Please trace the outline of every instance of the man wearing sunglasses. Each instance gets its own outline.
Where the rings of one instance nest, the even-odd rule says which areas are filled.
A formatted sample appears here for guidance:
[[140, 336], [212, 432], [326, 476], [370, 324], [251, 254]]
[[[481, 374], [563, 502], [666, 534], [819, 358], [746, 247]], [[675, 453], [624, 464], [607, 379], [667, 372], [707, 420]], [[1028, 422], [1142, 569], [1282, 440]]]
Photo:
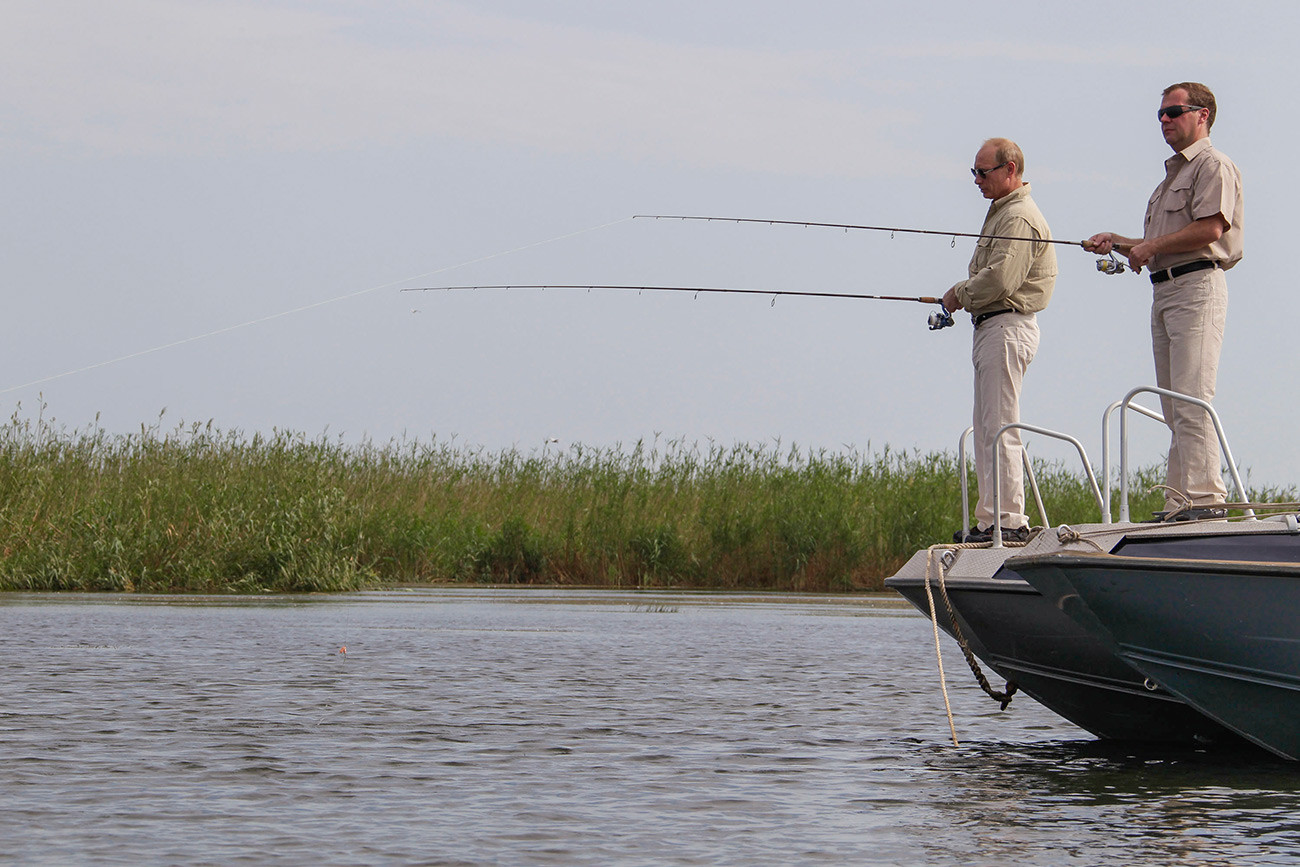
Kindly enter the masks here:
[[1039, 332], [1035, 314], [1048, 306], [1057, 273], [1056, 258], [1049, 226], [1031, 197], [1030, 185], [1023, 180], [1024, 158], [1021, 149], [1009, 139], [997, 138], [986, 141], [976, 154], [972, 175], [983, 196], [991, 201], [968, 271], [969, 277], [951, 287], [941, 299], [947, 311], [969, 310], [974, 324], [972, 359], [974, 363], [974, 422], [978, 489], [975, 527], [955, 533], [955, 541], [991, 541], [995, 517], [993, 502], [995, 485], [1000, 485], [1002, 540], [1022, 543], [1029, 538], [1029, 521], [1025, 509], [1022, 441], [1018, 430], [1011, 430], [1001, 438], [1000, 477], [994, 478], [994, 452], [999, 428], [1019, 420], [1019, 399], [1023, 377], [1038, 348]]
[[[1157, 386], [1208, 401], [1214, 397], [1227, 308], [1226, 271], [1243, 258], [1243, 195], [1240, 172], [1230, 159], [1213, 147], [1208, 136], [1216, 116], [1215, 96], [1204, 84], [1183, 81], [1165, 88], [1157, 115], [1164, 139], [1175, 153], [1166, 160], [1166, 176], [1149, 199], [1141, 239], [1100, 232], [1084, 242], [1085, 248], [1105, 255], [1114, 250], [1126, 256], [1134, 271], [1148, 267], [1153, 288], [1151, 324]], [[1178, 520], [1227, 516], [1219, 442], [1211, 419], [1202, 409], [1186, 402], [1162, 399], [1162, 410], [1172, 435], [1168, 458], [1166, 512], [1157, 514]]]

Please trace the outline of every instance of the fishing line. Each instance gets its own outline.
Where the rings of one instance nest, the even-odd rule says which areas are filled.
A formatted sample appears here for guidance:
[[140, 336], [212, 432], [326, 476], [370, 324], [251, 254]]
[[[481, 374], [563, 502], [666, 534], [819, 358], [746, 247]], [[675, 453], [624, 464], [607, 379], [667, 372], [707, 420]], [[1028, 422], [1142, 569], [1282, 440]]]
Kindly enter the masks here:
[[542, 246], [627, 222], [632, 218], [622, 218], [616, 220], [480, 257], [372, 287], [334, 297], [163, 344], [47, 376], [21, 384], [0, 389], [0, 394], [6, 394], [123, 362], [242, 329], [375, 292], [419, 279]]

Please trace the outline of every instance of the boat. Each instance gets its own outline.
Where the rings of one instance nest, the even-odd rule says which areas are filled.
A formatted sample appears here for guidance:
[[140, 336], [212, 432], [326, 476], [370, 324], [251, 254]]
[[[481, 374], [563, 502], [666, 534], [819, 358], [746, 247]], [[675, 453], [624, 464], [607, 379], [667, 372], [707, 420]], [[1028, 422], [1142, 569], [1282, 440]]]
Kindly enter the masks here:
[[1300, 540], [1296, 515], [1286, 515], [1237, 535], [1215, 533], [1171, 540], [1166, 544], [1144, 539], [1110, 552], [1058, 552], [1012, 557], [1006, 562], [1044, 598], [1131, 667], [1206, 717], [1284, 759], [1300, 760]]
[[[1128, 521], [1126, 433], [1122, 430], [1120, 521], [1112, 522], [1108, 513], [1109, 489], [1101, 496], [1083, 449], [1074, 438], [1029, 425], [1014, 425], [1075, 443], [1097, 496], [1101, 514], [1099, 523], [1040, 528], [1025, 545], [1004, 544], [995, 526], [992, 545], [941, 544], [918, 552], [885, 583], [926, 614], [975, 657], [1008, 682], [1005, 691], [985, 690], [1005, 703], [1018, 690], [1098, 738], [1185, 746], [1239, 748], [1249, 741], [1262, 744], [1270, 739], [1250, 734], [1234, 715], [1208, 709], [1206, 700], [1192, 700], [1184, 682], [1139, 655], [1075, 601], [1073, 585], [1063, 570], [1066, 564], [1124, 563], [1123, 574], [1164, 576], [1149, 593], [1152, 610], [1161, 589], [1173, 590], [1167, 575], [1184, 574], [1181, 563], [1198, 563], [1203, 574], [1220, 574], [1229, 563], [1236, 574], [1253, 569], [1259, 577], [1293, 569], [1300, 577], [1300, 537], [1294, 512], [1258, 520], [1253, 504], [1239, 504], [1243, 520], [1219, 519], [1152, 523]], [[1133, 409], [1157, 419], [1159, 415], [1131, 404], [1138, 392], [1153, 392], [1201, 403], [1165, 390], [1143, 386], [1109, 407], [1103, 417], [1103, 437], [1114, 409]], [[1142, 614], [1163, 622], [1178, 621], [1181, 610], [1177, 594], [1164, 598], [1164, 608]], [[1223, 663], [1249, 668], [1250, 647], [1238, 647], [1239, 654]], [[1300, 711], [1300, 645], [1297, 641], [1293, 688]], [[1230, 467], [1235, 467], [1217, 416], [1212, 414]], [[1189, 622], [1178, 625], [1190, 634], [1204, 624]], [[1028, 477], [1042, 514], [1042, 505], [1031, 472]], [[1085, 570], [1092, 578], [1109, 573]], [[1233, 469], [1239, 495], [1244, 490]], [[960, 469], [965, 479], [964, 448]], [[980, 678], [978, 663], [968, 660]]]
[[[920, 551], [885, 583], [930, 617], [930, 598], [936, 598], [935, 614], [938, 625], [1008, 683], [1002, 694], [1022, 692], [1058, 715], [1101, 739], [1143, 741], [1190, 746], [1209, 746], [1240, 743], [1236, 735], [1151, 680], [1118, 655], [1105, 638], [1079, 624], [1006, 562], [1032, 556], [1049, 557], [1071, 549], [1075, 542], [1062, 543], [1055, 534], [1041, 532], [1024, 547], [980, 548], [941, 547], [937, 552]], [[1123, 525], [1094, 524], [1069, 528], [1095, 544], [1113, 544], [1116, 531], [1122, 539]]]

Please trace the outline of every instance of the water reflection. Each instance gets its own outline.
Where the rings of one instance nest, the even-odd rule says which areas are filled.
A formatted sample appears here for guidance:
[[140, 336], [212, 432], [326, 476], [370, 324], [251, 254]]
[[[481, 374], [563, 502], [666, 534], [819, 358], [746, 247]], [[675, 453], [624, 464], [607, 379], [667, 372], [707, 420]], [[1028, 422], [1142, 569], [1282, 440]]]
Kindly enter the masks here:
[[1156, 748], [1085, 740], [1009, 745], [984, 742], [933, 760], [929, 767], [951, 783], [953, 796], [938, 803], [936, 811], [945, 827], [967, 828], [972, 851], [985, 863], [1062, 864], [1061, 845], [1069, 845], [1068, 859], [1094, 863], [1170, 863], [1202, 865], [1291, 862], [1300, 848], [1300, 791], [1294, 767], [1246, 745], [1228, 753]]

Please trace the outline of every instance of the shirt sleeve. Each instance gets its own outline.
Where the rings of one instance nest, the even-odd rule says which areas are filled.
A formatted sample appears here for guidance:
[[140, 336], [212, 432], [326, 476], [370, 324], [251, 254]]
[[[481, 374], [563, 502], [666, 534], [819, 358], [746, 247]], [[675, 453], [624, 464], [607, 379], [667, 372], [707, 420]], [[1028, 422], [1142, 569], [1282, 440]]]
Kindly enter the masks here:
[[1219, 214], [1230, 227], [1233, 223], [1237, 196], [1237, 179], [1230, 167], [1220, 160], [1211, 160], [1196, 174], [1191, 205], [1191, 217], [1196, 220]]
[[[976, 272], [967, 280], [955, 287], [957, 297], [967, 310], [982, 310], [1009, 299], [1013, 293], [1025, 283], [1033, 262], [1033, 241], [990, 239], [988, 253]], [[997, 234], [1020, 235], [1037, 239], [1039, 235], [1028, 221], [1019, 218]]]

